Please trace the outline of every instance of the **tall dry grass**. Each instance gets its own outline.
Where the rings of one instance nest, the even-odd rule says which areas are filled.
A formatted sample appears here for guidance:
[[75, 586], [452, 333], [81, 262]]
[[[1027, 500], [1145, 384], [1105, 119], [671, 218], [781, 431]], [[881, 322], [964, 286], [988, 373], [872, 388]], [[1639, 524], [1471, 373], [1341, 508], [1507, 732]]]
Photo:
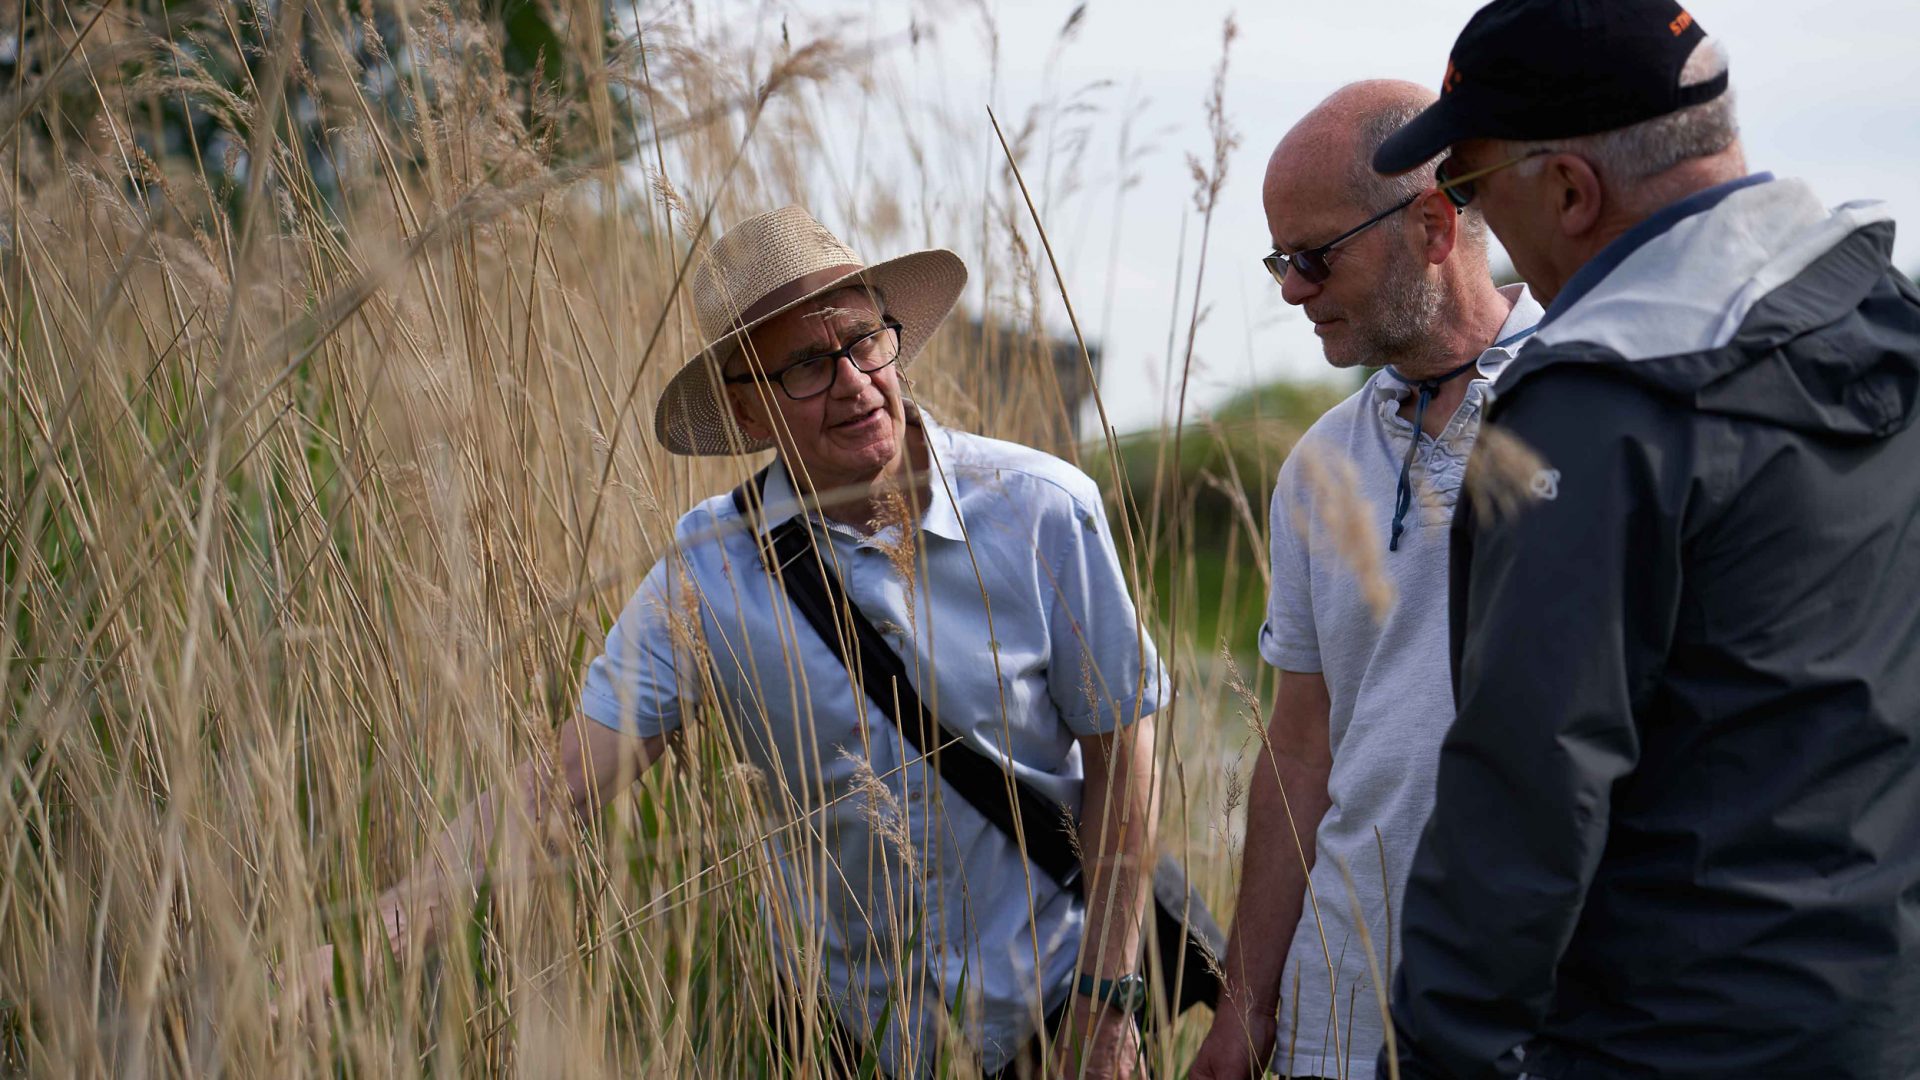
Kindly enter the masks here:
[[[1000, 153], [979, 138], [985, 116], [860, 115], [907, 153], [822, 173], [823, 129], [890, 95], [873, 53], [910, 55], [911, 41], [851, 47], [844, 27], [713, 36], [675, 10], [613, 9], [576, 0], [550, 6], [578, 61], [573, 83], [544, 91], [511, 74], [480, 4], [98, 5], [55, 0], [6, 13], [53, 61], [7, 89], [0, 265], [0, 685], [7, 717], [0, 748], [0, 1071], [66, 1075], [317, 1074], [749, 1075], [819, 1066], [782, 1059], [764, 1021], [775, 990], [766, 922], [768, 783], [741, 765], [718, 715], [699, 717], [670, 761], [585, 830], [563, 830], [466, 896], [471, 915], [440, 949], [386, 957], [371, 906], [459, 808], [530, 755], [549, 755], [605, 628], [694, 501], [734, 485], [757, 463], [670, 458], [650, 438], [651, 402], [695, 342], [675, 289], [700, 247], [732, 221], [790, 200], [815, 206], [871, 257], [934, 242], [967, 254], [993, 335], [944, 334], [915, 366], [915, 395], [950, 421], [988, 434], [1059, 447], [1072, 405], [1045, 359], [1056, 280], [1043, 249], [1046, 197], [1030, 207]], [[1149, 625], [1173, 663], [1182, 703], [1162, 724], [1167, 836], [1225, 921], [1238, 857], [1234, 818], [1270, 691], [1216, 656], [1252, 643], [1192, 640], [1191, 613], [1264, 586], [1263, 515], [1242, 496], [1231, 521], [1189, 520], [1197, 488], [1176, 479], [1112, 497]], [[1042, 105], [1010, 127], [1006, 157], [1044, 168], [1051, 191], [1071, 190], [1078, 165], [1054, 138], [1067, 111]], [[331, 1009], [285, 1009], [277, 975], [323, 940], [343, 946]], [[219, 119], [220, 141], [161, 155], [149, 135], [165, 106], [188, 101]], [[1214, 98], [1200, 209], [1218, 195], [1225, 102]], [[1261, 475], [1271, 478], [1295, 431], [1258, 416]], [[1195, 544], [1225, 543], [1228, 570], [1216, 593], [1201, 590]], [[1152, 1048], [1169, 1075], [1192, 1052], [1202, 1016]], [[250, 74], [238, 91], [211, 73], [218, 59]], [[373, 14], [398, 33], [401, 53], [387, 54]], [[1175, 567], [1157, 595], [1146, 566]], [[1099, 438], [1070, 455], [1112, 456]], [[318, 160], [302, 131], [326, 133]]]

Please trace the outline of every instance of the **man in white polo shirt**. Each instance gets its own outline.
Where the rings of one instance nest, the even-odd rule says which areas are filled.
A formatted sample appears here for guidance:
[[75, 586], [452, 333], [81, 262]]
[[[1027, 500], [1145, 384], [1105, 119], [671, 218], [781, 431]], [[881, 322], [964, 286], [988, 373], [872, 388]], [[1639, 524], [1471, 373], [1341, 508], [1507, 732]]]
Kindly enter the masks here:
[[1240, 900], [1227, 955], [1227, 992], [1191, 1075], [1209, 1080], [1254, 1076], [1266, 1066], [1286, 1076], [1344, 1077], [1369, 1069], [1385, 1038], [1381, 998], [1397, 948], [1394, 920], [1415, 846], [1431, 806], [1438, 746], [1452, 719], [1447, 644], [1447, 529], [1493, 380], [1541, 314], [1521, 285], [1497, 289], [1489, 276], [1484, 225], [1434, 188], [1432, 166], [1385, 181], [1368, 164], [1381, 142], [1434, 99], [1414, 84], [1378, 81], [1348, 85], [1315, 108], [1283, 138], [1270, 160], [1262, 197], [1275, 251], [1265, 259], [1287, 302], [1305, 310], [1333, 366], [1380, 366], [1361, 389], [1316, 421], [1282, 467], [1271, 504], [1271, 597], [1259, 649], [1280, 674], [1267, 740], [1252, 775]]

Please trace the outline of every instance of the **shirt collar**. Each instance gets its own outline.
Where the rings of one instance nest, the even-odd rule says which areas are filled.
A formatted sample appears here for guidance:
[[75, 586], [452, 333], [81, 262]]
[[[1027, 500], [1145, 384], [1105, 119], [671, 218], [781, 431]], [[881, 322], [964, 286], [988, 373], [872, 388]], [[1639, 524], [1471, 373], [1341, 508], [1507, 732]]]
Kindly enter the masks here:
[[1495, 380], [1539, 326], [1543, 319], [1544, 309], [1532, 296], [1524, 283], [1515, 283], [1498, 290], [1511, 304], [1509, 315], [1495, 335], [1494, 343], [1482, 352], [1477, 362], [1478, 373], [1483, 379]]
[[[955, 541], [965, 540], [965, 534], [954, 498], [962, 480], [957, 474], [948, 470], [943, 459], [952, 446], [952, 437], [923, 407], [919, 409], [921, 426], [928, 444], [933, 473], [928, 491], [928, 500], [918, 524], [922, 532]], [[757, 535], [764, 535], [775, 527], [806, 511], [784, 459], [776, 457], [769, 470], [762, 496], [764, 512], [755, 530]], [[830, 528], [852, 528], [815, 514]]]
[[1760, 172], [1698, 191], [1665, 207], [1624, 232], [1579, 268], [1568, 280], [1540, 320], [1542, 326], [1549, 324], [1576, 304], [1634, 252], [1671, 229], [1681, 221], [1712, 209], [1729, 196], [1742, 189], [1775, 180], [1772, 172]]

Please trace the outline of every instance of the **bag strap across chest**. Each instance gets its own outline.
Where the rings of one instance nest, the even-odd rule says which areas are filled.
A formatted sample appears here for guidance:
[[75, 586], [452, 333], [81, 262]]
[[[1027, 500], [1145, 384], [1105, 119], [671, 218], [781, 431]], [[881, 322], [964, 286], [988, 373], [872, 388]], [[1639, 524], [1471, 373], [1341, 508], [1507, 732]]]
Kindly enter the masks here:
[[[771, 529], [761, 542], [767, 571], [780, 579], [792, 603], [844, 667], [856, 677], [870, 702], [890, 714], [906, 740], [928, 760], [945, 783], [1021, 849], [1029, 860], [1064, 889], [1083, 897], [1082, 861], [1069, 812], [1057, 802], [1027, 785], [1000, 763], [944, 730], [918, 694], [902, 658], [846, 593], [840, 581], [825, 565], [824, 545], [817, 546], [806, 515], [797, 514]], [[1176, 1015], [1196, 1004], [1216, 1005], [1221, 991], [1219, 959], [1225, 952], [1225, 936], [1175, 858], [1162, 854], [1152, 870], [1154, 981], [1165, 1015]], [[751, 529], [755, 514], [762, 511], [770, 465], [731, 492], [731, 500], [745, 527]]]
[[[856, 677], [870, 702], [890, 715], [907, 741], [930, 760], [939, 776], [997, 828], [1023, 845], [1028, 858], [1060, 885], [1078, 892], [1081, 867], [1064, 807], [1016, 779], [1005, 768], [960, 739], [948, 736], [919, 696], [902, 658], [848, 596], [837, 576], [827, 572], [804, 515], [796, 515], [770, 530], [764, 542], [770, 553], [767, 569], [779, 577], [793, 604], [837, 659]], [[765, 468], [731, 494], [743, 520], [750, 520], [751, 504], [762, 500], [768, 472]]]

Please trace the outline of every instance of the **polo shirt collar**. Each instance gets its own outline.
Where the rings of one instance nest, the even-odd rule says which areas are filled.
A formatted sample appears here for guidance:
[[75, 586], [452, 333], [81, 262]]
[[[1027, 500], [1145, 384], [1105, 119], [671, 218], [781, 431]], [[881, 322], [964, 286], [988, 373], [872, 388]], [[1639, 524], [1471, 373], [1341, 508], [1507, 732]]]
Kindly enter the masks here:
[[[918, 524], [922, 532], [950, 540], [964, 541], [965, 534], [954, 498], [962, 482], [961, 477], [944, 466], [943, 456], [951, 446], [951, 436], [921, 407], [921, 423], [928, 445], [932, 472], [927, 501]], [[776, 457], [769, 470], [762, 497], [764, 512], [756, 528], [756, 535], [764, 535], [793, 517], [807, 512], [784, 459]], [[831, 529], [857, 530], [816, 513], [811, 515]]]
[[1488, 380], [1495, 380], [1538, 328], [1545, 311], [1522, 282], [1500, 288], [1500, 292], [1509, 299], [1512, 305], [1509, 315], [1497, 333], [1493, 344], [1480, 355], [1477, 362], [1477, 375]]

